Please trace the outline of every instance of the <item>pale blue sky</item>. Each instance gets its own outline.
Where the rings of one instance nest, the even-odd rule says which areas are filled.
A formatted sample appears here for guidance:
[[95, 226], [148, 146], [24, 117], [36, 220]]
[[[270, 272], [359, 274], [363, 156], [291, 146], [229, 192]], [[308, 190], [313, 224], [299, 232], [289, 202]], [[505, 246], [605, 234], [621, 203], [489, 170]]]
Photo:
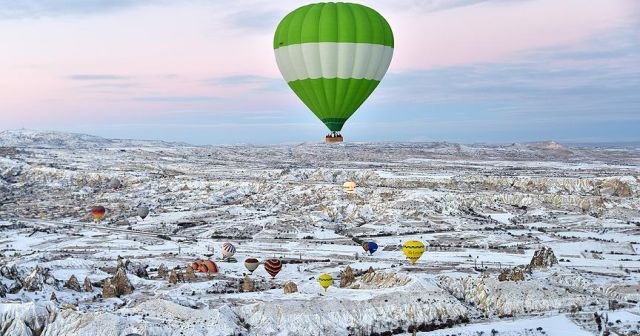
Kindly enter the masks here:
[[[309, 142], [321, 141], [327, 129], [291, 92], [276, 68], [270, 38], [281, 16], [307, 2], [292, 0], [280, 1], [252, 0], [232, 2], [158, 0], [154, 1], [42, 0], [15, 1], [0, 0], [0, 39], [3, 43], [0, 65], [4, 77], [0, 84], [0, 129], [27, 128], [80, 132], [108, 137], [174, 140], [199, 144]], [[393, 63], [381, 85], [342, 130], [348, 141], [415, 141], [510, 142], [552, 139], [565, 142], [640, 141], [640, 7], [635, 0], [456, 0], [395, 1], [361, 1], [387, 16], [398, 39]]]

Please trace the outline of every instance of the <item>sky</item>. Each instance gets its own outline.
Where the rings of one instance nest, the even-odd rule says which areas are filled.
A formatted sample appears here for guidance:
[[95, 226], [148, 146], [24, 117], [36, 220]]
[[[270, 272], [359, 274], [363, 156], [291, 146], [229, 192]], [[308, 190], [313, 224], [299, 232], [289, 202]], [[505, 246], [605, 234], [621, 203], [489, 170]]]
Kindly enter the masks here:
[[[272, 47], [273, 33], [282, 16], [308, 2], [291, 0], [108, 0], [0, 0], [0, 130], [24, 128], [76, 132], [115, 138], [154, 139], [204, 144], [322, 142], [327, 130], [286, 85], [279, 72]], [[546, 140], [565, 142], [607, 142], [640, 141], [640, 0], [373, 0], [357, 2], [370, 6], [388, 19], [396, 39], [393, 62], [379, 87], [342, 129], [346, 141], [434, 141], [507, 143]]]

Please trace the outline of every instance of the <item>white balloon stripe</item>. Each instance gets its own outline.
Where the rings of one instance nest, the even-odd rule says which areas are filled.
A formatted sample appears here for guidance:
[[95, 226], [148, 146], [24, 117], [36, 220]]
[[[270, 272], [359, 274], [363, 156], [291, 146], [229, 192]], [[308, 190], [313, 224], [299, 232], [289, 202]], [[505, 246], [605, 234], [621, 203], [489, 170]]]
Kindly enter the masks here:
[[277, 64], [283, 76], [287, 82], [298, 80], [323, 78], [358, 79], [381, 80], [387, 71], [393, 55], [393, 48], [384, 45], [361, 43], [347, 43], [321, 42], [319, 43], [306, 43], [286, 46], [275, 50]]

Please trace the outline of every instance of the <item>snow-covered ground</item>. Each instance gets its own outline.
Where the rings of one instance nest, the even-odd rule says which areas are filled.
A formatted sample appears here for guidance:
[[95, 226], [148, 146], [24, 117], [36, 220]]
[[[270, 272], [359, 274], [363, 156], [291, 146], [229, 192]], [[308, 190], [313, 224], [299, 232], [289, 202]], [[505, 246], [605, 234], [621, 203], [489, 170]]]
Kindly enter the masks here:
[[[607, 331], [623, 334], [638, 332], [640, 292], [640, 150], [625, 148], [566, 147], [552, 142], [505, 145], [463, 145], [439, 143], [242, 146], [195, 146], [173, 143], [105, 139], [84, 135], [30, 131], [8, 131], [0, 135], [0, 335], [384, 335], [413, 333], [432, 335], [592, 335]], [[552, 248], [558, 263], [550, 267], [531, 268], [517, 281], [499, 281], [500, 272], [528, 263], [542, 245]], [[105, 281], [114, 277], [118, 255], [130, 263], [125, 272], [134, 292], [111, 298], [102, 297]], [[283, 268], [273, 280], [262, 265], [251, 275], [242, 263], [248, 258], [283, 260]], [[414, 266], [400, 252], [403, 241], [422, 240], [428, 249]], [[214, 276], [196, 272], [193, 279], [186, 270], [196, 258], [215, 260], [220, 272]], [[90, 207], [98, 205], [107, 208], [105, 219], [96, 224], [90, 216]], [[222, 260], [223, 243], [234, 243], [236, 263]], [[322, 273], [331, 274], [335, 283], [325, 292], [317, 281]], [[373, 255], [365, 255], [360, 243], [374, 240], [380, 247]], [[350, 180], [358, 184], [355, 194], [343, 193], [342, 184]], [[353, 270], [353, 282], [345, 287], [340, 284], [347, 267]], [[298, 291], [286, 295], [282, 289], [287, 281], [295, 283]], [[141, 204], [151, 209], [146, 219], [135, 216]], [[115, 191], [108, 186], [115, 177], [123, 184]], [[242, 290], [248, 278], [253, 282], [253, 291]], [[172, 271], [181, 276], [175, 284], [169, 282]], [[80, 286], [64, 284], [74, 275]]]

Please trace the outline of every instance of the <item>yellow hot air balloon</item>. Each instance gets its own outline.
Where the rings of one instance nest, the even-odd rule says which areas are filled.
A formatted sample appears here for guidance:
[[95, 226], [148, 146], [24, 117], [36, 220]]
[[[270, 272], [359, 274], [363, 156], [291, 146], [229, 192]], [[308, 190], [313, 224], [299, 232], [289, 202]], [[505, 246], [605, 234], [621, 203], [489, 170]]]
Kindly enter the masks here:
[[328, 287], [332, 285], [333, 283], [333, 279], [331, 275], [327, 274], [322, 274], [318, 279], [319, 282], [322, 287], [324, 288], [325, 292], [327, 291]]
[[352, 181], [348, 181], [343, 184], [343, 191], [346, 193], [351, 194], [355, 192], [356, 188], [356, 183]]
[[412, 264], [415, 264], [416, 262], [422, 255], [425, 251], [425, 245], [420, 241], [415, 240], [411, 240], [405, 242], [402, 247], [402, 250], [406, 257], [410, 260]]

